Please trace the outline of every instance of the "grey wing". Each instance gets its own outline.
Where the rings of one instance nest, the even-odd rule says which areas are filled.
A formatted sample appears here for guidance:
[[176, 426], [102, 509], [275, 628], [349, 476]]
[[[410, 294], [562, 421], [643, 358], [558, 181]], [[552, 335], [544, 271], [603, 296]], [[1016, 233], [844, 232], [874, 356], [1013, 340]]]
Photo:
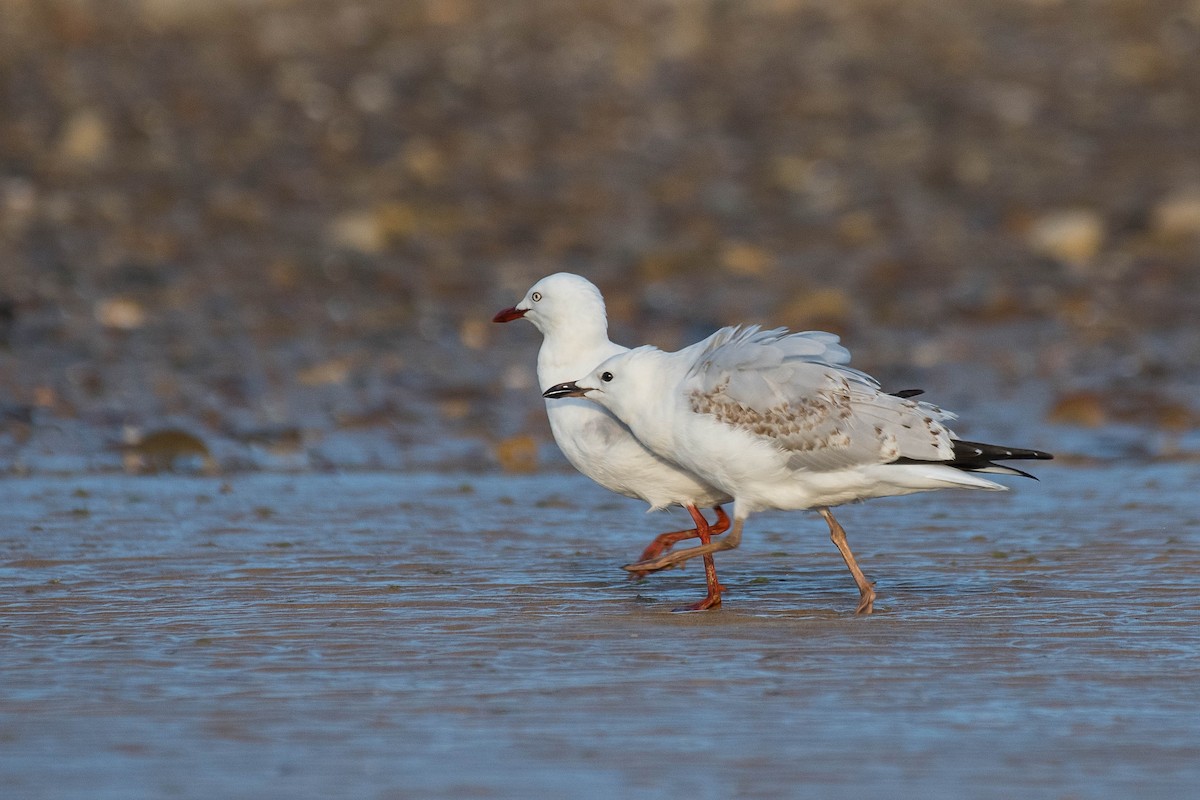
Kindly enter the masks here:
[[954, 416], [930, 404], [886, 394], [873, 378], [848, 366], [850, 355], [833, 334], [821, 332], [788, 333], [781, 329], [765, 331], [756, 328], [724, 329], [698, 345], [694, 364], [684, 384], [692, 410], [769, 440], [789, 455], [788, 464], [791, 469], [818, 471], [892, 462], [901, 457], [937, 461], [953, 458], [952, 432], [941, 423]]
[[789, 332], [784, 328], [765, 330], [756, 325], [748, 326], [733, 326], [720, 329], [706, 339], [686, 349], [693, 354], [694, 364], [689, 375], [695, 376], [707, 371], [730, 371], [751, 367], [758, 368], [796, 361], [842, 365], [848, 365], [851, 354], [839, 341], [838, 335], [821, 331]]

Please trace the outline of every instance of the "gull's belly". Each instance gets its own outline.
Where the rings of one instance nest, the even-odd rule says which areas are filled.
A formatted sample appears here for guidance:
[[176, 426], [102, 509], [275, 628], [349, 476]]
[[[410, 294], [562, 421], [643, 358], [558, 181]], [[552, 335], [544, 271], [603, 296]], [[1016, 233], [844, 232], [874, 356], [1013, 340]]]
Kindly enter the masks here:
[[709, 506], [728, 501], [729, 497], [676, 465], [657, 456], [638, 441], [624, 424], [595, 404], [585, 400], [558, 400], [547, 404], [547, 412], [556, 442], [567, 459], [577, 470], [607, 489], [626, 496], [646, 501], [654, 508], [663, 508], [675, 504], [694, 503], [700, 506]]

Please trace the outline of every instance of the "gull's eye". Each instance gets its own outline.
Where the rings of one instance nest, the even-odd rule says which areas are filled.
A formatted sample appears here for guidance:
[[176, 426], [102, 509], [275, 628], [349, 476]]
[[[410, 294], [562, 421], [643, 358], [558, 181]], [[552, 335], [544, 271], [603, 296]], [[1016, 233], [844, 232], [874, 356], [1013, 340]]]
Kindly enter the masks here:
[[611, 372], [605, 371], [600, 377], [603, 382], [611, 382], [614, 377]]
[[539, 302], [542, 298], [542, 293], [534, 291], [531, 296], [531, 300], [534, 302]]

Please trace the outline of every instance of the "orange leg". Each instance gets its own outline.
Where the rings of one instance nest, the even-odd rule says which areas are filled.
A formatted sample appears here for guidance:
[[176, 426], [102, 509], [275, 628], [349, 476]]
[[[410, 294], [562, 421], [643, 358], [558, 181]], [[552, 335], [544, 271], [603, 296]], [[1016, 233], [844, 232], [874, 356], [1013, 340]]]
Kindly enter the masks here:
[[[694, 507], [687, 507], [694, 519], [699, 519], [695, 528], [665, 533], [659, 535], [647, 546], [639, 558], [638, 562], [651, 560], [668, 551], [676, 543], [692, 538], [699, 537], [701, 525], [708, 530], [710, 535], [720, 535], [729, 529], [730, 521], [723, 509], [719, 505], [714, 507], [716, 514], [716, 521], [710, 526]], [[650, 571], [631, 571], [630, 577], [634, 579], [640, 579], [648, 575]]]
[[[724, 587], [719, 584], [715, 568], [715, 563], [711, 554], [704, 554], [703, 558], [707, 588], [707, 593], [704, 599], [688, 606], [672, 609], [676, 611], [697, 611], [721, 607], [721, 593]], [[711, 536], [714, 531], [707, 523], [700, 511], [693, 505], [686, 506], [696, 525], [695, 534], [700, 540], [702, 545], [708, 545], [711, 541]], [[724, 522], [728, 526], [728, 520], [718, 507], [719, 518], [724, 518]]]
[[728, 534], [718, 541], [700, 545], [669, 553], [649, 561], [641, 561], [622, 566], [626, 570], [632, 572], [654, 572], [679, 565], [697, 556], [705, 556], [719, 551], [737, 548], [742, 538], [744, 519], [734, 519]]
[[873, 602], [877, 598], [872, 584], [866, 577], [858, 565], [849, 547], [844, 529], [834, 518], [828, 508], [821, 507], [816, 509], [826, 521], [830, 529], [832, 541], [838, 549], [851, 573], [860, 592], [860, 600], [855, 613], [859, 615], [871, 614], [873, 610]]

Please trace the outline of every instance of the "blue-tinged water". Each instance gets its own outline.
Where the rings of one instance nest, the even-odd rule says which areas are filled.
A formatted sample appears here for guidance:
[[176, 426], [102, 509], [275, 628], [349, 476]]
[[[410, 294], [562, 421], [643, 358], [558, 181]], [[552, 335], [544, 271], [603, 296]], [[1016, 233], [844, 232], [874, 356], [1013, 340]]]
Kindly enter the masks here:
[[950, 798], [1191, 796], [1200, 782], [1200, 464], [1176, 463], [1097, 467], [1039, 466], [1040, 483], [1014, 480], [1009, 495], [949, 493], [876, 501], [839, 512], [860, 562], [879, 592], [875, 616], [853, 617], [858, 594], [818, 516], [800, 513], [755, 515], [740, 550], [717, 555], [726, 606], [715, 613], [673, 614], [669, 609], [704, 595], [699, 564], [630, 583], [621, 569], [657, 532], [685, 526], [683, 513], [651, 515], [571, 474], [520, 477], [458, 474], [248, 475], [220, 479], [95, 477], [9, 479], [0, 484], [0, 796], [17, 798], [307, 797], [406, 798], [521, 797], [907, 797]]

